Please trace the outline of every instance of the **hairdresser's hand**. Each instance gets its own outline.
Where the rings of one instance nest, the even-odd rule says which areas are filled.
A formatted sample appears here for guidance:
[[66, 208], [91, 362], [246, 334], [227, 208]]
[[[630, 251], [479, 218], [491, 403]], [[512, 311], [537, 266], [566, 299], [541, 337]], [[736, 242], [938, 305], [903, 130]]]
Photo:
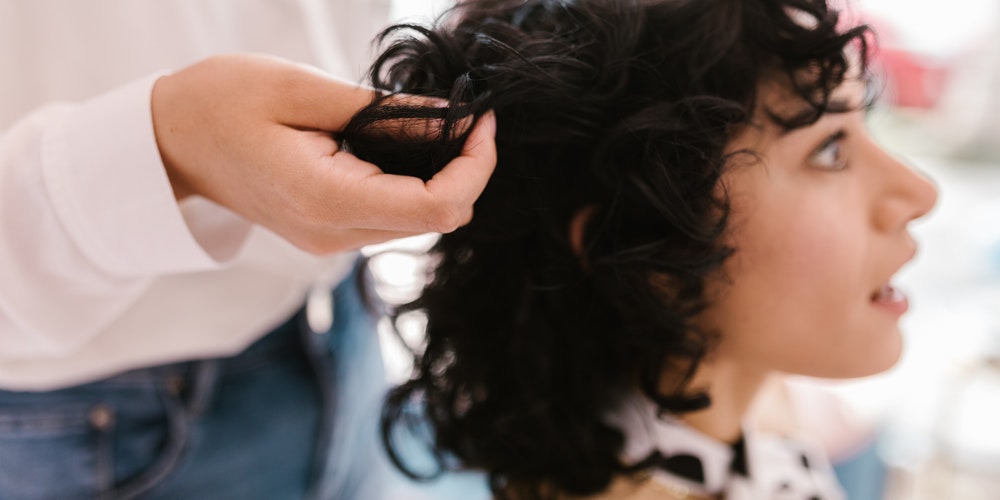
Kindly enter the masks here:
[[452, 231], [471, 220], [473, 203], [481, 194], [495, 165], [494, 122], [491, 114], [479, 121], [461, 155], [426, 183], [415, 177], [389, 175], [339, 149], [329, 132], [340, 130], [359, 109], [374, 98], [371, 90], [349, 84], [304, 67], [261, 56], [219, 56], [204, 61], [164, 77], [155, 84], [152, 96], [152, 112], [156, 138], [167, 172], [178, 199], [194, 194], [208, 198], [279, 234], [301, 248], [314, 253], [330, 253], [415, 234]]

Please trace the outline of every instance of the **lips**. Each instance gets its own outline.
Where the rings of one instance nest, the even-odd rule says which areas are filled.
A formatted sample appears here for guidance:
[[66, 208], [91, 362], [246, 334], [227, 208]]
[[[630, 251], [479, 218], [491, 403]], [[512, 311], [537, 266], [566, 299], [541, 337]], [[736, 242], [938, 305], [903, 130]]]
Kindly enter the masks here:
[[[890, 283], [885, 283], [871, 294], [870, 300], [873, 304], [894, 314], [901, 315], [907, 311], [908, 307], [908, 300], [905, 294], [896, 288]], [[916, 256], [917, 250], [917, 246], [913, 240], [907, 235], [909, 243], [909, 250], [906, 256], [895, 269], [897, 271], [909, 262]]]
[[908, 310], [908, 299], [903, 293], [890, 284], [885, 284], [871, 295], [871, 302], [875, 305], [884, 310], [895, 315], [901, 315]]

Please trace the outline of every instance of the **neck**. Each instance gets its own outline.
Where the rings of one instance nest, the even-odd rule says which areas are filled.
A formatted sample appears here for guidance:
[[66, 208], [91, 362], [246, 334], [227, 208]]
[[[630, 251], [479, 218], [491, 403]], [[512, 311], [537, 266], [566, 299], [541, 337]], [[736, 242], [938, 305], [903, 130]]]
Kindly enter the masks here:
[[732, 443], [739, 439], [743, 431], [743, 423], [754, 400], [768, 379], [769, 373], [765, 370], [716, 361], [718, 362], [704, 362], [698, 369], [689, 388], [706, 390], [711, 398], [711, 405], [706, 409], [684, 414], [679, 416], [684, 422], [704, 434], [723, 442]]

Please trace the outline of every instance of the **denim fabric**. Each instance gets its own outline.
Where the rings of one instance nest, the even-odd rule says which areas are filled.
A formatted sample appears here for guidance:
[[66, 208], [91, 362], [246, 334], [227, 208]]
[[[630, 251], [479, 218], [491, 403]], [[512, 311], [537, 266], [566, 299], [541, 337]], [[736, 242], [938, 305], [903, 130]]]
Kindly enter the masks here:
[[877, 435], [852, 455], [833, 464], [836, 475], [847, 496], [851, 500], [878, 500], [884, 498], [888, 469], [879, 452], [881, 441], [880, 436]]
[[329, 332], [313, 333], [308, 328], [301, 311], [236, 357], [178, 363], [131, 371], [97, 382], [45, 393], [0, 391], [0, 499], [209, 499], [271, 500], [312, 498], [383, 499], [388, 468], [380, 456], [374, 428], [385, 387], [374, 321], [361, 304], [352, 275], [335, 290], [334, 323]]

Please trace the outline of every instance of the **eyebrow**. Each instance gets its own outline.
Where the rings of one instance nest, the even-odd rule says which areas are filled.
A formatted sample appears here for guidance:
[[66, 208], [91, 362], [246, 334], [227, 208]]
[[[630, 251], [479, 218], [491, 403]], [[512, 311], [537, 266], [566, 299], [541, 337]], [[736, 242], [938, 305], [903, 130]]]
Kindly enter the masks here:
[[[841, 98], [831, 98], [824, 107], [821, 114], [817, 108], [809, 106], [802, 106], [800, 110], [788, 117], [782, 116], [772, 111], [768, 111], [771, 120], [780, 127], [779, 135], [784, 136], [795, 130], [811, 124], [820, 119], [822, 115], [830, 112], [837, 113], [850, 111], [855, 108], [848, 100]], [[856, 109], [862, 109], [867, 111], [868, 106], [863, 104], [856, 107]]]

